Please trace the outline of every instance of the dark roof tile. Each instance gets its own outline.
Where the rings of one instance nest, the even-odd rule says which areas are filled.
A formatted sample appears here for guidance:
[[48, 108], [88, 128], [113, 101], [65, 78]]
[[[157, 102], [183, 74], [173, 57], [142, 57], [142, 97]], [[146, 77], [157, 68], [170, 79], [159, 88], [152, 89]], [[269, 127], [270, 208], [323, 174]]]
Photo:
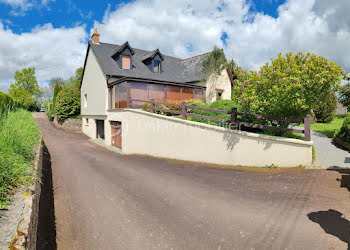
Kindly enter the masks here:
[[162, 62], [162, 73], [155, 73], [149, 70], [149, 69], [143, 62], [146, 56], [153, 56], [152, 53], [155, 54], [158, 50], [151, 51], [147, 51], [139, 49], [133, 49], [135, 53], [132, 60], [133, 68], [130, 70], [120, 68], [112, 57], [122, 46], [106, 43], [94, 44], [89, 42], [91, 48], [96, 56], [99, 63], [100, 64], [105, 75], [125, 77], [142, 78], [147, 79], [182, 83], [199, 81], [205, 78], [205, 77], [201, 70], [201, 66], [203, 58], [206, 54], [183, 60], [182, 59], [162, 54], [164, 59]]

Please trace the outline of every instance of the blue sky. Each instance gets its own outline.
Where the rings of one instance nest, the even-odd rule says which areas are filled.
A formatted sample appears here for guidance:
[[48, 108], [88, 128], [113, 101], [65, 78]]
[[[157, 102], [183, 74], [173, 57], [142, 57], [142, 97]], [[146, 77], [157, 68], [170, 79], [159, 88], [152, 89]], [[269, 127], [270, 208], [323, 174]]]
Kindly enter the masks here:
[[280, 52], [310, 52], [315, 53], [337, 63], [346, 71], [350, 71], [350, 17], [348, 13], [350, 6], [350, 0], [331, 1], [327, 0], [178, 0], [174, 1], [154, 0], [112, 1], [68, 0], [0, 0], [0, 90], [6, 91], [16, 70], [26, 67], [35, 67], [38, 80], [41, 85], [46, 85], [53, 77], [69, 78], [77, 68], [83, 65], [88, 41], [93, 29], [97, 28], [101, 34], [100, 41], [118, 44], [128, 41], [133, 47], [151, 50], [158, 48], [163, 53], [181, 58], [185, 58], [210, 51], [215, 45], [224, 49], [227, 58], [236, 60], [238, 64], [249, 70], [256, 70]]
[[[111, 1], [101, 0], [97, 1], [87, 0], [58, 0], [56, 1], [50, 1], [44, 5], [33, 6], [28, 10], [24, 11], [20, 7], [14, 8], [9, 4], [0, 1], [0, 16], [5, 25], [9, 27], [14, 32], [18, 34], [24, 32], [30, 32], [35, 26], [50, 23], [55, 27], [72, 27], [82, 24], [86, 26], [86, 30], [89, 31], [93, 26], [94, 21], [101, 21], [108, 7], [112, 12], [121, 5], [131, 2], [126, 0]], [[277, 8], [286, 1], [284, 0], [256, 0], [251, 2], [251, 12], [262, 12], [273, 17], [278, 17]]]

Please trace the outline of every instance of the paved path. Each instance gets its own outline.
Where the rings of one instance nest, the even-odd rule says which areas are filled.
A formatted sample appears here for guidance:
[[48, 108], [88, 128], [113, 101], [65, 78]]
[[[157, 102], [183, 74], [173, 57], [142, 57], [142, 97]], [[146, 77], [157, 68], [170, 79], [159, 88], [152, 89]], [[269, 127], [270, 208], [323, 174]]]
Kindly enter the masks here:
[[350, 168], [350, 154], [349, 152], [338, 147], [332, 143], [332, 139], [329, 138], [325, 135], [316, 131], [312, 131], [312, 140], [314, 144], [316, 155], [315, 161], [313, 165], [316, 166], [320, 166], [330, 168], [328, 167], [333, 167]]
[[87, 137], [80, 133], [67, 132], [56, 128], [48, 121], [44, 114], [33, 114], [42, 130], [44, 139], [51, 156], [58, 249], [347, 249], [350, 243], [350, 209], [349, 190], [339, 186], [346, 184], [348, 174], [335, 171], [295, 169], [291, 170], [265, 169], [261, 172], [257, 170], [228, 170], [195, 166], [188, 164], [152, 158], [119, 155], [89, 141]]

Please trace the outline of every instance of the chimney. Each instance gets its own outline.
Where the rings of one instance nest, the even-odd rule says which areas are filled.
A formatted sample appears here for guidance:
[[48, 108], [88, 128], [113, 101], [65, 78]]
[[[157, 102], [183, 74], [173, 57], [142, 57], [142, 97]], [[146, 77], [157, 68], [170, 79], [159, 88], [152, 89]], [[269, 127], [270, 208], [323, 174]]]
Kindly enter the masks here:
[[96, 28], [93, 34], [92, 33], [91, 39], [93, 44], [100, 44], [100, 43], [99, 39], [100, 35], [97, 30]]

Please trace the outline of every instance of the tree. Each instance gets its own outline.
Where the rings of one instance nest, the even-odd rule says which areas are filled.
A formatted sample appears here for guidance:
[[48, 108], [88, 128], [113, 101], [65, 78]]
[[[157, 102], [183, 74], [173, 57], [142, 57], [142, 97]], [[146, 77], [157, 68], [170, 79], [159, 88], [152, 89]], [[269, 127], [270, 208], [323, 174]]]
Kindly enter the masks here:
[[77, 69], [76, 68], [75, 75], [71, 77], [70, 77], [68, 81], [67, 82], [68, 84], [73, 86], [75, 89], [79, 90], [80, 86], [81, 78], [82, 80], [83, 68], [81, 67]]
[[78, 68], [75, 73], [75, 75], [69, 78], [65, 83], [63, 87], [56, 85], [54, 93], [54, 99], [53, 103], [54, 107], [53, 108], [56, 115], [57, 119], [62, 120], [70, 117], [74, 117], [80, 114], [80, 84], [82, 76], [83, 68]]
[[[338, 65], [332, 62], [328, 62], [326, 58], [309, 53], [305, 54], [302, 53], [294, 54], [288, 52], [284, 58], [280, 53], [277, 59], [273, 59], [271, 64], [266, 63], [258, 72], [253, 71], [247, 72], [243, 70], [240, 72], [233, 88], [232, 99], [238, 102], [244, 109], [254, 113], [259, 113], [267, 115], [283, 117], [303, 118], [306, 115], [311, 113], [313, 109], [321, 106], [329, 96], [330, 93], [335, 93], [339, 88], [341, 79], [345, 74]], [[289, 124], [283, 124], [284, 127]]]
[[32, 109], [35, 105], [38, 98], [42, 95], [42, 91], [39, 88], [38, 82], [37, 82], [35, 74], [35, 68], [25, 68], [20, 71], [16, 70], [14, 77], [14, 83], [11, 84], [9, 90], [9, 95], [17, 102], [18, 102], [28, 109]]
[[330, 122], [333, 120], [335, 113], [337, 105], [337, 96], [333, 93], [331, 92], [325, 99], [323, 103], [318, 107], [317, 106], [314, 110], [315, 115], [317, 119], [317, 122], [321, 122], [325, 123]]
[[54, 86], [53, 95], [52, 108], [54, 111], [55, 107], [56, 101], [58, 93], [61, 91], [64, 85], [64, 80], [60, 78], [54, 78], [52, 81], [51, 79], [50, 86], [54, 85], [52, 86]]
[[206, 75], [207, 79], [211, 74], [216, 74], [220, 75], [223, 69], [224, 70], [225, 69], [227, 61], [224, 53], [222, 49], [220, 49], [216, 46], [215, 45], [213, 51], [208, 54], [203, 60], [202, 65], [202, 72]]
[[347, 76], [343, 79], [347, 80], [347, 83], [340, 88], [339, 95], [340, 102], [345, 106], [348, 107], [350, 106], [350, 77], [348, 76]]
[[67, 118], [76, 116], [80, 114], [80, 94], [71, 86], [66, 86], [58, 93], [56, 102], [55, 107], [55, 113], [58, 120], [62, 120]]

